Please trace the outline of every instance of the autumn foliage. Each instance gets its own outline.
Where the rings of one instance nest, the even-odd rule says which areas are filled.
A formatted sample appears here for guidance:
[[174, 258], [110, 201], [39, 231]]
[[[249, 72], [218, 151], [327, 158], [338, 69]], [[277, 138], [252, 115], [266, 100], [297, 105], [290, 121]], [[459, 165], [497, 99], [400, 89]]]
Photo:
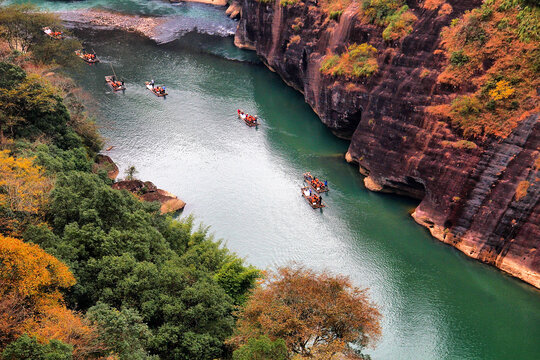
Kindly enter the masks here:
[[481, 7], [465, 13], [462, 17], [452, 21], [451, 26], [444, 29], [442, 33], [442, 45], [448, 60], [448, 64], [438, 78], [439, 83], [452, 89], [459, 94], [450, 104], [430, 108], [433, 114], [449, 119], [452, 124], [462, 130], [465, 137], [482, 138], [488, 136], [506, 137], [526, 115], [540, 109], [540, 101], [536, 91], [540, 86], [540, 7], [524, 0], [486, 0]]
[[360, 44], [355, 43], [349, 46], [344, 53], [340, 55], [329, 53], [323, 58], [320, 69], [323, 74], [335, 76], [344, 76], [350, 78], [357, 78], [368, 77], [374, 74], [378, 71], [378, 66], [376, 57], [377, 51], [374, 47], [366, 43]]
[[0, 151], [0, 216], [0, 230], [6, 233], [14, 234], [18, 234], [23, 223], [36, 223], [40, 222], [43, 215], [42, 209], [47, 203], [49, 192], [52, 186], [50, 179], [45, 176], [41, 167], [34, 165], [33, 159], [21, 157], [16, 158], [10, 155], [9, 150]]
[[376, 342], [380, 335], [380, 314], [376, 307], [368, 301], [366, 291], [353, 286], [348, 278], [341, 276], [334, 276], [325, 272], [319, 273], [300, 267], [281, 267], [277, 272], [269, 273], [262, 285], [255, 290], [245, 306], [238, 314], [237, 330], [229, 342], [237, 347], [247, 344], [249, 339], [265, 335], [272, 340], [283, 339], [290, 353], [303, 357], [319, 356], [317, 358], [334, 359], [336, 354], [345, 354], [351, 358], [361, 358], [360, 354], [348, 345], [355, 344], [360, 349]]
[[74, 350], [74, 359], [86, 359], [102, 350], [97, 340], [97, 335], [94, 329], [80, 317], [65, 307], [61, 290], [69, 287], [75, 284], [75, 280], [67, 266], [34, 244], [28, 244], [16, 238], [0, 236], [0, 350], [16, 338], [25, 333], [35, 337], [42, 342], [46, 342], [52, 339], [60, 340], [73, 346]]

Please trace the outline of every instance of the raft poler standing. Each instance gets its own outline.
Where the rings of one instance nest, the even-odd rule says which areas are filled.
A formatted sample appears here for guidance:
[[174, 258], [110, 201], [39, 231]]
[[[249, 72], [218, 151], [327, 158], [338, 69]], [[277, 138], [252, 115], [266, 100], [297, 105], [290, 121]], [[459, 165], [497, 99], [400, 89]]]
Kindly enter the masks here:
[[152, 86], [152, 89], [154, 89], [154, 85], [155, 83], [153, 79], [150, 81], [150, 85]]

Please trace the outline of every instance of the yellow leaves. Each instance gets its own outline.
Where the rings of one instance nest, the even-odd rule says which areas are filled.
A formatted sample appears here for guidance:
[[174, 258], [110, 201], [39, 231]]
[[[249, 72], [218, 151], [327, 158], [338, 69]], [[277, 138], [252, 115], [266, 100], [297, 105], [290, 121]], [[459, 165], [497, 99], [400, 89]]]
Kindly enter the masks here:
[[47, 200], [48, 194], [52, 186], [50, 179], [45, 177], [41, 167], [33, 165], [33, 159], [23, 158], [15, 158], [10, 155], [8, 150], [0, 151], [0, 190], [0, 206], [8, 208], [13, 211], [24, 212], [31, 214], [38, 214], [42, 206], [46, 204]]
[[43, 300], [44, 303], [49, 303], [50, 300], [58, 299], [59, 295], [58, 290], [61, 288], [66, 288], [75, 284], [75, 280], [68, 267], [53, 256], [47, 253], [37, 245], [25, 243], [21, 240], [0, 235], [0, 281], [2, 293], [14, 292], [21, 296], [34, 298], [34, 303], [39, 303]]
[[511, 87], [509, 82], [505, 80], [500, 80], [502, 81], [498, 81], [495, 88], [489, 91], [490, 98], [496, 101], [506, 99], [510, 97], [515, 91], [515, 89]]

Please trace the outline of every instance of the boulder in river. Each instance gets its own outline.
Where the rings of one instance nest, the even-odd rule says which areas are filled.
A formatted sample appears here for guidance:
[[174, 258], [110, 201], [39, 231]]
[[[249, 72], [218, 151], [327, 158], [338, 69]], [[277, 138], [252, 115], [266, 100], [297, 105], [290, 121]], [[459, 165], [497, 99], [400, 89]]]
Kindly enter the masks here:
[[148, 181], [144, 182], [140, 180], [122, 180], [112, 185], [113, 189], [122, 190], [126, 190], [132, 193], [144, 201], [151, 202], [158, 202], [161, 204], [160, 211], [162, 214], [175, 212], [184, 208], [186, 204], [176, 196], [164, 190], [157, 188], [152, 182]]

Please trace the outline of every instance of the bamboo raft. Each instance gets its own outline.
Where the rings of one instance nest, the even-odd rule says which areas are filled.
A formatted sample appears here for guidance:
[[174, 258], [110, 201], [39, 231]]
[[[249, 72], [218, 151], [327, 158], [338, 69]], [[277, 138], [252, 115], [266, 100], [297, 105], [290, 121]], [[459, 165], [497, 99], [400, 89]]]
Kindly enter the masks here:
[[[99, 58], [94, 54], [85, 53], [81, 50], [76, 50], [75, 53], [76, 55], [86, 62], [90, 64], [94, 64], [100, 62]], [[93, 55], [93, 57], [90, 57], [86, 55]]]
[[44, 33], [54, 39], [58, 40], [63, 39], [63, 35], [62, 32], [56, 32], [52, 31], [49, 27], [44, 27], [46, 28], [43, 28]]
[[309, 190], [308, 187], [302, 187], [301, 190], [301, 195], [305, 198], [308, 203], [313, 209], [324, 208], [325, 206], [322, 202], [320, 195], [314, 194], [308, 197], [305, 193], [306, 190]]
[[152, 92], [157, 96], [160, 97], [164, 97], [168, 95], [169, 94], [165, 92], [161, 92], [157, 89], [161, 88], [161, 86], [155, 87], [156, 86], [152, 87], [153, 86], [149, 83], [151, 82], [145, 82], [146, 88]]
[[110, 87], [111, 87], [113, 91], [121, 91], [126, 90], [126, 86], [122, 85], [120, 81], [114, 81], [115, 77], [112, 75], [108, 75], [110, 76], [105, 76], [105, 80]]
[[[258, 121], [258, 117], [255, 115], [250, 115], [240, 109], [237, 110], [238, 116], [238, 118], [244, 120], [245, 124], [251, 127], [260, 125], [259, 124]], [[251, 118], [254, 120], [249, 120]]]
[[303, 174], [304, 178], [304, 180], [312, 189], [318, 193], [322, 193], [330, 191], [329, 190], [329, 186], [325, 186], [323, 182], [317, 178], [313, 176], [308, 172]]

